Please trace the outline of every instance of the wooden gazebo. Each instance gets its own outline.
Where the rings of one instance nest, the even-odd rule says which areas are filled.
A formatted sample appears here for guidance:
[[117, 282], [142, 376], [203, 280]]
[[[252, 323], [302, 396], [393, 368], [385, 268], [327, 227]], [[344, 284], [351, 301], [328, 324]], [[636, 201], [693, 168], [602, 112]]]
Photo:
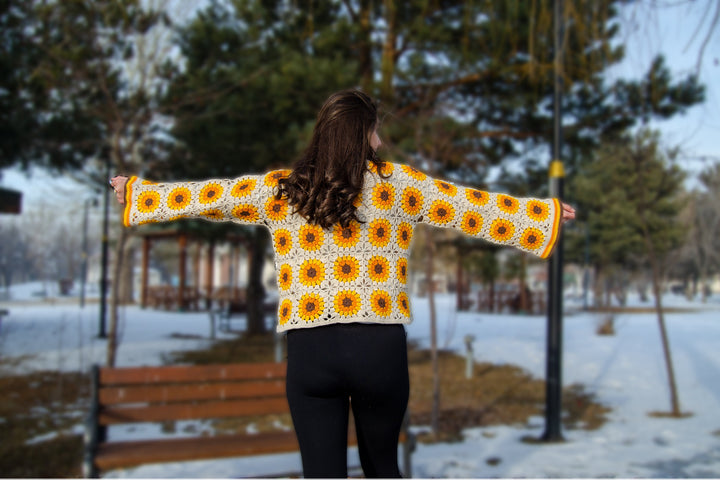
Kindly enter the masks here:
[[[198, 232], [176, 226], [171, 227], [138, 229], [134, 234], [142, 239], [140, 302], [142, 308], [152, 307], [170, 310], [201, 310], [213, 308], [213, 305], [224, 306], [228, 303], [243, 303], [245, 299], [245, 291], [234, 284], [232, 273], [228, 275], [229, 284], [219, 285], [214, 284], [215, 253], [217, 244], [229, 243], [231, 247], [229, 266], [238, 265], [240, 257], [240, 247], [247, 244], [244, 237], [233, 232], [228, 232], [221, 236], [211, 236], [203, 232]], [[178, 246], [178, 281], [176, 286], [171, 285], [149, 286], [149, 268], [153, 245], [161, 241], [176, 241]], [[189, 261], [193, 267], [194, 281], [189, 282], [188, 267]], [[194, 243], [195, 249], [191, 256], [190, 249]], [[200, 252], [204, 249], [204, 255]]]

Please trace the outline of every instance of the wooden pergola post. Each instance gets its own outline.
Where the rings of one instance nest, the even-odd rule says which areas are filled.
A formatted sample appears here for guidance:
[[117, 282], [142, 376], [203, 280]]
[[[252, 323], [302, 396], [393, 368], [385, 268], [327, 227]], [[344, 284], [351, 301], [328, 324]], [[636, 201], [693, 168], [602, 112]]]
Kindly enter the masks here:
[[462, 248], [458, 246], [457, 251], [457, 257], [456, 280], [456, 309], [460, 311], [464, 310], [465, 300], [464, 302], [463, 276], [463, 252]]
[[206, 269], [205, 276], [206, 305], [206, 309], [210, 309], [212, 305], [212, 299], [211, 299], [213, 288], [214, 260], [214, 252], [215, 242], [212, 240], [210, 240], [207, 250], [207, 256], [205, 265]]
[[186, 274], [187, 252], [187, 236], [185, 233], [181, 233], [178, 238], [179, 250], [179, 274], [178, 297], [178, 309], [183, 310], [186, 308], [185, 293], [186, 281], [187, 283]]
[[[198, 241], [194, 242], [195, 247], [193, 253], [192, 265], [193, 287], [193, 297], [197, 303], [200, 298], [200, 289], [201, 281], [200, 283], [201, 274], [200, 269], [202, 244]], [[197, 307], [197, 304], [194, 306]]]
[[151, 239], [147, 236], [143, 236], [142, 253], [142, 263], [141, 286], [141, 308], [146, 308], [148, 299], [149, 273], [149, 259], [151, 247]]

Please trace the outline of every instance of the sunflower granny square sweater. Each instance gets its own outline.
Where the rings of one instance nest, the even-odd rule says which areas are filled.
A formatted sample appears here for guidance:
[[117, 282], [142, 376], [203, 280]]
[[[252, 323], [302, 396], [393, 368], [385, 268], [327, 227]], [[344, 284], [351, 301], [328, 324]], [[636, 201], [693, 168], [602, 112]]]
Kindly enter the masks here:
[[267, 226], [272, 234], [279, 293], [278, 331], [344, 322], [410, 323], [411, 312], [407, 290], [408, 260], [415, 226], [421, 222], [440, 227], [446, 227], [502, 245], [512, 246], [544, 258], [550, 254], [558, 238], [561, 214], [560, 202], [554, 199], [517, 198], [460, 186], [433, 178], [409, 166], [386, 162], [379, 176], [373, 163], [366, 173], [363, 189], [356, 205], [359, 220], [345, 229], [339, 225], [327, 230], [309, 223], [301, 216], [293, 213], [286, 200], [275, 198], [279, 179], [289, 174], [290, 170], [275, 170], [262, 175], [247, 175], [234, 179], [218, 179], [206, 181], [158, 184], [132, 177], [127, 183], [124, 222], [126, 226], [188, 218], [202, 218], [212, 221], [226, 221]]

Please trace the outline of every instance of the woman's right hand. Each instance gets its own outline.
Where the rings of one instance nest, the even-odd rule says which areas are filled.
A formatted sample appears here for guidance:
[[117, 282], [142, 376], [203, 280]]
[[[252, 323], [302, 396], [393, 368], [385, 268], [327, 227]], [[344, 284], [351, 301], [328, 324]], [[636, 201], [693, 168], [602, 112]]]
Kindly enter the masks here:
[[125, 202], [125, 191], [126, 185], [128, 181], [128, 177], [124, 176], [114, 176], [109, 182], [115, 193], [117, 201], [123, 206]]

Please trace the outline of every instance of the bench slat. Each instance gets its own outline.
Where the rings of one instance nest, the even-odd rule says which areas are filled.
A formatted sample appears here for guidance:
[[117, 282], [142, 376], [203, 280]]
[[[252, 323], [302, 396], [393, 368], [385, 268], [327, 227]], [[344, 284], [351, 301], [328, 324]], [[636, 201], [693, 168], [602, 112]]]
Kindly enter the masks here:
[[273, 380], [271, 381], [253, 381], [229, 383], [201, 383], [189, 385], [170, 385], [150, 386], [146, 385], [138, 386], [105, 387], [100, 390], [99, 395], [100, 403], [104, 405], [112, 405], [143, 402], [152, 403], [164, 402], [168, 403], [199, 400], [222, 400], [276, 396], [285, 398], [285, 380]]
[[[288, 432], [269, 432], [252, 435], [224, 435], [209, 437], [179, 438], [108, 443], [99, 445], [95, 463], [102, 470], [109, 470], [117, 468], [125, 468], [144, 464], [219, 458], [293, 452], [300, 451], [294, 430]], [[348, 433], [348, 446], [357, 446], [355, 430], [351, 428]], [[400, 441], [404, 443], [406, 436], [401, 432]]]
[[273, 432], [253, 435], [224, 436], [170, 439], [100, 444], [95, 461], [97, 466], [102, 470], [135, 466], [148, 463], [158, 463], [241, 456], [299, 451], [299, 447], [294, 431], [288, 432]]
[[100, 369], [100, 386], [144, 383], [148, 384], [167, 383], [184, 383], [198, 381], [205, 382], [229, 380], [240, 380], [284, 378], [286, 371], [286, 363], [262, 363], [256, 364], [205, 365], [199, 366], [188, 366], [180, 368], [176, 366], [158, 367], [130, 367], [109, 369], [105, 368]]
[[146, 422], [159, 422], [163, 421], [237, 417], [251, 415], [261, 415], [283, 413], [289, 412], [288, 401], [284, 398], [275, 398], [203, 402], [195, 404], [170, 404], [139, 407], [103, 407], [100, 411], [98, 417], [100, 425]]

